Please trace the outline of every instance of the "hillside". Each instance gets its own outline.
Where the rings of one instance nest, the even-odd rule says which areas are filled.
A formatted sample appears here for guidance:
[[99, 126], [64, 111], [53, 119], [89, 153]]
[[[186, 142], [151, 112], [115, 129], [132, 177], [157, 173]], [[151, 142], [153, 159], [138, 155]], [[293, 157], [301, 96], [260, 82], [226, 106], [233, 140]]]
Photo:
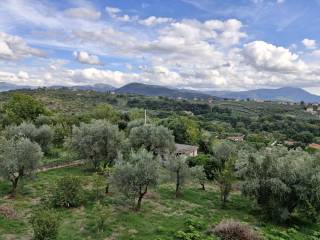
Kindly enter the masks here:
[[12, 90], [23, 89], [30, 89], [34, 88], [34, 87], [23, 85], [18, 85], [4, 82], [0, 82], [0, 92], [8, 91]]
[[299, 88], [289, 87], [282, 87], [284, 88], [272, 89], [260, 89], [245, 91], [234, 92], [228, 91], [209, 91], [205, 93], [224, 98], [241, 99], [247, 99], [247, 98], [259, 100], [278, 101], [283, 101], [298, 102], [302, 101], [307, 102], [320, 102], [320, 96], [312, 94], [304, 90]]
[[101, 84], [85, 85], [77, 85], [68, 87], [64, 86], [53, 86], [49, 88], [57, 89], [64, 88], [68, 88], [74, 90], [92, 91], [101, 92], [107, 92], [115, 90], [116, 88], [108, 84], [107, 84], [99, 83]]
[[196, 98], [201, 99], [207, 99], [211, 96], [209, 95], [204, 93], [198, 92], [190, 92], [183, 90], [173, 89], [161, 86], [155, 85], [150, 85], [139, 83], [130, 83], [116, 90], [117, 93], [128, 93], [141, 95], [150, 96], [160, 96], [172, 98], [179, 98], [179, 97], [188, 99], [192, 99]]

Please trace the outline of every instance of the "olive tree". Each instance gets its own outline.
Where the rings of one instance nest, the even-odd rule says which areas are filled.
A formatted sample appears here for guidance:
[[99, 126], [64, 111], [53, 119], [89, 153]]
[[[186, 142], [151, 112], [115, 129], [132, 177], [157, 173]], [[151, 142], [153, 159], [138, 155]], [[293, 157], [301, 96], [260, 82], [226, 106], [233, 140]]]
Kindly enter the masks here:
[[100, 163], [103, 163], [105, 165], [112, 165], [114, 161], [118, 156], [124, 141], [124, 136], [122, 132], [120, 132], [117, 125], [113, 125], [107, 121], [103, 120], [94, 120], [90, 123], [81, 123], [79, 127], [74, 126], [72, 132], [72, 136], [69, 142], [70, 147], [76, 151], [82, 157], [92, 163], [95, 169], [98, 169]]
[[13, 125], [6, 127], [5, 132], [6, 137], [9, 139], [14, 138], [18, 138], [22, 137], [30, 139], [30, 140], [39, 144], [44, 152], [47, 152], [52, 141], [53, 141], [54, 135], [54, 131], [51, 127], [47, 125], [43, 125], [38, 128], [33, 124], [31, 123], [24, 122], [19, 125]]
[[0, 142], [0, 174], [5, 178], [9, 180], [12, 184], [11, 195], [15, 196], [18, 183], [21, 178], [25, 176], [30, 175], [35, 171], [41, 158], [43, 154], [39, 145], [30, 141], [29, 139], [25, 138], [21, 138], [17, 139], [9, 139], [11, 140], [2, 139]]
[[182, 156], [174, 156], [170, 157], [168, 162], [166, 162], [167, 169], [170, 171], [171, 177], [172, 179], [175, 183], [175, 192], [177, 198], [181, 193], [181, 189], [184, 184], [185, 184], [186, 180], [189, 175], [189, 168], [186, 159], [186, 157]]
[[195, 166], [191, 168], [191, 174], [197, 181], [201, 186], [201, 189], [204, 190], [205, 190], [205, 186], [207, 179], [203, 166], [198, 166], [200, 165], [196, 166]]
[[137, 127], [133, 127], [130, 132], [129, 139], [131, 145], [134, 149], [138, 149], [142, 147], [146, 149], [163, 158], [173, 152], [175, 148], [174, 137], [170, 130], [162, 126], [158, 126], [150, 124], [148, 124], [141, 126]]
[[232, 186], [236, 178], [235, 166], [237, 157], [235, 146], [226, 142], [221, 143], [212, 150], [212, 156], [209, 161], [207, 161], [205, 166], [205, 170], [209, 179], [216, 182], [220, 190], [220, 196], [222, 207], [224, 207], [227, 201], [229, 196], [232, 189]]
[[250, 197], [255, 200], [267, 216], [279, 220], [288, 220], [294, 212], [300, 212], [310, 219], [315, 219], [319, 216], [320, 210], [320, 163], [318, 159], [298, 149], [289, 151], [285, 148], [277, 147], [273, 147], [261, 151], [250, 156], [246, 167], [243, 172], [244, 181], [242, 187], [243, 194]]
[[5, 103], [3, 108], [5, 113], [8, 117], [8, 119], [12, 124], [12, 122], [16, 123], [20, 123], [24, 121], [32, 121], [42, 114], [47, 114], [48, 112], [47, 110], [42, 103], [37, 100], [31, 96], [25, 94], [19, 93], [14, 93], [11, 97], [7, 103]]
[[143, 197], [144, 197], [147, 192], [149, 187], [157, 185], [159, 175], [158, 174], [158, 159], [151, 153], [144, 149], [141, 149], [136, 152], [132, 152], [129, 156], [128, 160], [119, 160], [116, 164], [114, 168], [112, 176], [112, 180], [118, 188], [126, 197], [132, 201], [135, 210], [140, 210]]

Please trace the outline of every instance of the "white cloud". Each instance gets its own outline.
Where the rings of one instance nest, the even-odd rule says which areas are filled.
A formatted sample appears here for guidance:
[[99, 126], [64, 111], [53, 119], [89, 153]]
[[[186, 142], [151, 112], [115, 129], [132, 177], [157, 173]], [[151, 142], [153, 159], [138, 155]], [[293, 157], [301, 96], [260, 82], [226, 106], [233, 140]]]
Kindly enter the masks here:
[[288, 49], [282, 47], [278, 47], [263, 41], [255, 41], [244, 45], [243, 53], [247, 61], [255, 67], [261, 70], [274, 71], [286, 72], [301, 71], [306, 68], [306, 64], [301, 60], [300, 60], [298, 55], [293, 53]]
[[19, 77], [17, 78], [24, 79], [29, 79], [29, 74], [27, 72], [23, 71], [19, 71], [17, 76]]
[[98, 56], [92, 55], [84, 51], [78, 51], [80, 52], [75, 51], [73, 54], [77, 61], [79, 61], [81, 63], [94, 65], [98, 65], [102, 64]]
[[[75, 59], [80, 62], [88, 64], [97, 64], [101, 62], [98, 56], [107, 56], [111, 58], [105, 66], [97, 68], [88, 68], [84, 65], [78, 69], [68, 69], [72, 64], [66, 64], [66, 60], [56, 60], [52, 58], [32, 58], [32, 61], [17, 61], [13, 63], [8, 61], [1, 61], [1, 68], [0, 79], [16, 83], [26, 83], [35, 85], [76, 84], [87, 84], [103, 82], [118, 86], [134, 81], [178, 87], [228, 89], [237, 90], [264, 87], [277, 87], [286, 85], [312, 87], [320, 85], [320, 73], [319, 60], [315, 56], [319, 54], [316, 49], [307, 53], [296, 53], [298, 48], [287, 48], [260, 41], [249, 42], [243, 46], [243, 42], [253, 38], [251, 34], [249, 39], [242, 23], [236, 19], [228, 19], [224, 20], [212, 19], [205, 21], [190, 19], [175, 19], [151, 16], [143, 18], [124, 14], [122, 10], [117, 8], [107, 7], [106, 12], [110, 18], [102, 18], [89, 1], [73, 1], [75, 7], [66, 11], [57, 9], [47, 1], [40, 1], [32, 0], [22, 1], [18, 0], [12, 1], [0, 1], [0, 25], [4, 29], [24, 29], [24, 40], [20, 39], [20, 43], [11, 44], [15, 41], [0, 38], [0, 58], [7, 60], [42, 55], [41, 51], [32, 46], [40, 45], [49, 49], [50, 57], [56, 56], [56, 50], [75, 52]], [[275, 6], [277, 0], [270, 0], [268, 4]], [[149, 27], [147, 31], [141, 24]], [[90, 9], [94, 12], [89, 12], [83, 9]], [[109, 70], [114, 69], [124, 69], [120, 71]], [[139, 64], [144, 67], [138, 69]]]
[[302, 40], [303, 45], [308, 49], [315, 49], [316, 47], [316, 40], [309, 39], [305, 38], [307, 39]]
[[173, 20], [172, 18], [168, 18], [160, 17], [151, 16], [147, 18], [139, 21], [140, 24], [147, 26], [153, 26], [158, 24], [162, 24], [172, 22]]
[[77, 8], [71, 8], [64, 11], [64, 13], [67, 17], [83, 19], [88, 20], [97, 20], [100, 18], [101, 14], [100, 12], [93, 9], [83, 7], [79, 7]]
[[2, 32], [0, 32], [0, 59], [11, 60], [17, 60], [24, 57], [34, 56], [39, 57], [44, 57], [45, 55], [41, 50], [31, 47], [21, 38], [17, 36], [13, 36]]
[[320, 49], [312, 51], [311, 55], [315, 57], [319, 57], [320, 59]]
[[113, 7], [107, 6], [105, 9], [107, 13], [110, 17], [116, 17], [118, 13], [121, 13], [122, 12], [121, 9]]
[[130, 82], [138, 80], [138, 75], [136, 74], [130, 74], [124, 73], [120, 71], [102, 70], [101, 70], [94, 68], [84, 68], [86, 69], [82, 69], [70, 70], [69, 69], [68, 74], [73, 81], [79, 83], [87, 83], [91, 84], [96, 83], [105, 83], [110, 84], [114, 86], [120, 86], [128, 82]]
[[286, 1], [284, 0], [277, 0], [277, 3], [280, 4], [284, 3]]

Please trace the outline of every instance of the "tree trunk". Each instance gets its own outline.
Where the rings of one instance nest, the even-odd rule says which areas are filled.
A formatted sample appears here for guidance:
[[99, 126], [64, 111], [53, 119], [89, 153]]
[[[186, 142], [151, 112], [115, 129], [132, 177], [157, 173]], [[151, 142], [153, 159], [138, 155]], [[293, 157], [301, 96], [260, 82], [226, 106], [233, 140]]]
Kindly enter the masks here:
[[17, 177], [12, 180], [11, 179], [12, 184], [12, 188], [10, 192], [11, 197], [15, 197], [16, 195], [16, 190], [18, 185], [19, 177], [19, 176]]
[[139, 211], [141, 208], [141, 206], [143, 195], [140, 195], [138, 199], [137, 206], [136, 207], [136, 211]]
[[138, 211], [141, 209], [142, 200], [145, 194], [147, 193], [148, 185], [147, 185], [142, 193], [142, 187], [140, 187], [140, 191], [137, 204], [135, 210]]
[[109, 183], [107, 183], [105, 190], [105, 194], [108, 194], [109, 192]]
[[176, 196], [177, 198], [180, 194], [180, 173], [178, 170], [176, 173]]
[[203, 191], [207, 190], [205, 188], [205, 184], [201, 183], [202, 189]]

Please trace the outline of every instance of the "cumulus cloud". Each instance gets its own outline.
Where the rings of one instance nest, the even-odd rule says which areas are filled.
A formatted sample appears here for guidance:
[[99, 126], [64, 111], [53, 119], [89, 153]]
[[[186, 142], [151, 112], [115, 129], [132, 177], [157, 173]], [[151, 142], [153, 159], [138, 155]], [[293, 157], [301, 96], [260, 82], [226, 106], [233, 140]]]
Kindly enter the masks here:
[[81, 63], [94, 65], [98, 65], [102, 64], [98, 56], [90, 54], [84, 51], [78, 51], [80, 52], [75, 51], [73, 54], [76, 60], [80, 62]]
[[97, 83], [105, 83], [110, 84], [114, 86], [120, 86], [128, 82], [138, 80], [138, 75], [134, 74], [127, 74], [120, 71], [102, 70], [101, 70], [94, 68], [87, 68], [83, 69], [69, 70], [68, 73], [72, 80], [79, 83], [90, 83], [88, 84]]
[[317, 50], [312, 51], [311, 55], [315, 57], [319, 57], [320, 59], [320, 50], [319, 49]]
[[0, 59], [11, 60], [16, 60], [20, 59], [24, 57], [34, 56], [39, 57], [44, 57], [45, 55], [41, 50], [31, 47], [21, 38], [17, 36], [13, 36], [2, 32], [0, 32]]
[[19, 71], [17, 76], [19, 77], [17, 78], [24, 79], [29, 79], [29, 74], [27, 72], [23, 71]]
[[303, 45], [308, 49], [315, 49], [316, 47], [316, 40], [309, 39], [305, 38], [307, 39], [302, 40]]
[[[26, 82], [35, 85], [49, 85], [62, 84], [66, 85], [98, 83], [102, 82], [120, 86], [129, 82], [138, 81], [146, 83], [166, 85], [174, 87], [227, 89], [237, 90], [264, 87], [277, 87], [286, 85], [312, 87], [320, 85], [320, 70], [316, 45], [309, 42], [310, 52], [296, 54], [297, 48], [287, 48], [260, 41], [253, 41], [250, 34], [250, 42], [242, 22], [236, 19], [227, 19], [223, 20], [211, 19], [204, 21], [193, 19], [172, 19], [168, 17], [160, 17], [152, 16], [148, 17], [130, 16], [118, 8], [108, 7], [105, 10], [110, 19], [103, 19], [89, 1], [76, 1], [78, 5], [74, 8], [65, 10], [55, 8], [46, 1], [41, 2], [33, 0], [26, 1], [0, 1], [0, 25], [8, 26], [3, 29], [25, 29], [29, 44], [33, 46], [40, 44], [50, 49], [50, 58], [36, 58], [29, 62], [21, 61], [13, 64], [8, 61], [2, 61], [0, 79], [16, 83]], [[22, 39], [13, 41], [8, 34], [0, 34], [0, 59], [14, 60], [26, 57], [39, 56], [43, 54], [40, 50], [30, 46]], [[83, 66], [78, 69], [70, 69], [71, 64], [66, 65], [66, 59], [53, 60], [57, 55], [55, 51], [62, 49], [74, 54], [74, 59], [69, 59], [70, 63], [75, 60], [87, 64], [101, 64], [100, 58], [92, 53], [110, 57], [110, 62], [105, 66], [97, 68]], [[275, 6], [276, 0], [269, 0], [269, 4]], [[3, 21], [4, 18], [13, 20], [9, 24]], [[111, 70], [108, 66], [119, 71]]]
[[110, 17], [119, 21], [125, 22], [136, 21], [138, 18], [136, 16], [132, 17], [126, 14], [121, 15], [122, 11], [121, 9], [113, 7], [107, 6], [105, 9], [107, 13]]
[[140, 24], [147, 26], [152, 26], [160, 24], [168, 23], [173, 21], [173, 19], [172, 18], [168, 18], [160, 17], [151, 16], [147, 18], [139, 21]]
[[287, 72], [302, 71], [306, 68], [306, 64], [301, 60], [300, 60], [298, 55], [291, 52], [290, 50], [283, 47], [278, 47], [263, 41], [255, 41], [244, 45], [243, 53], [248, 63], [261, 70], [274, 71]]
[[89, 20], [98, 20], [101, 16], [101, 12], [95, 10], [90, 8], [80, 7], [76, 8], [71, 8], [64, 11], [64, 13], [67, 17], [74, 18]]

